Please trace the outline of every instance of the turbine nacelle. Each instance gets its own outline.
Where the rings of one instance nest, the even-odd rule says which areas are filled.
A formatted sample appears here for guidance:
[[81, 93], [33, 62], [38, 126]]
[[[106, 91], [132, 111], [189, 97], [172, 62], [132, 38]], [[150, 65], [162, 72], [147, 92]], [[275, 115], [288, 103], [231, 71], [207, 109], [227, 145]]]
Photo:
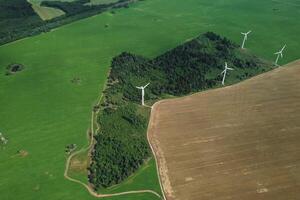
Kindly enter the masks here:
[[245, 33], [241, 32], [241, 33], [243, 36], [244, 34], [246, 41], [248, 37], [248, 33], [249, 35], [252, 31], [251, 30]]
[[275, 55], [280, 54], [282, 58], [283, 56], [283, 51], [285, 50], [286, 46], [285, 44], [282, 49], [278, 52], [274, 53], [277, 54]]
[[241, 32], [242, 35], [244, 35], [243, 41], [241, 47], [243, 49], [244, 49], [245, 43], [248, 38], [248, 33], [249, 35], [252, 31], [251, 30], [245, 33]]
[[144, 86], [139, 86], [141, 87], [136, 86], [137, 89], [142, 89], [143, 90], [151, 83], [149, 83]]
[[283, 58], [283, 53], [281, 52], [277, 52], [273, 54], [278, 55], [282, 58]]
[[279, 64], [278, 63], [278, 61], [280, 57], [283, 58], [283, 51], [285, 50], [286, 46], [285, 44], [282, 49], [279, 51], [273, 54], [277, 55], [276, 62], [275, 60], [275, 65]]

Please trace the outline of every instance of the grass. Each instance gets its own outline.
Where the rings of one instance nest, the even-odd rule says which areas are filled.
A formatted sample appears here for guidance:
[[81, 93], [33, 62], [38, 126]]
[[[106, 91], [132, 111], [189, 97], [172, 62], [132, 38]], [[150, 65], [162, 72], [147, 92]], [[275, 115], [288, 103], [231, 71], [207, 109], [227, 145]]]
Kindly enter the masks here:
[[103, 4], [114, 3], [118, 1], [119, 0], [91, 0], [89, 4], [88, 2], [87, 5], [98, 5]]
[[[44, 0], [30, 0], [31, 2], [39, 4], [43, 1], [46, 1]], [[76, 0], [59, 0], [58, 1], [65, 2], [71, 2]], [[47, 0], [48, 1], [56, 1], [58, 0]]]
[[[149, 57], [153, 57], [182, 43], [186, 40], [209, 30], [219, 33], [237, 42], [241, 42], [242, 38], [240, 31], [253, 30], [245, 46], [266, 59], [275, 59], [274, 52], [278, 50], [286, 43], [287, 47], [284, 59], [279, 63], [285, 63], [299, 58], [298, 50], [300, 37], [299, 6], [296, 0], [277, 2], [269, 0], [262, 1], [230, 0], [226, 1], [220, 0], [213, 1], [195, 0], [178, 1], [174, 0], [148, 0], [136, 4], [127, 9], [117, 10], [116, 14], [106, 13], [67, 25], [48, 33], [9, 44], [0, 47], [0, 131], [7, 136], [9, 142], [5, 149], [0, 149], [0, 188], [1, 200], [19, 199], [26, 200], [36, 199], [55, 200], [94, 199], [81, 186], [63, 179], [63, 174], [66, 157], [64, 153], [65, 144], [76, 143], [80, 147], [87, 144], [86, 133], [90, 123], [90, 111], [103, 87], [112, 57], [123, 51], [128, 51]], [[26, 67], [23, 71], [15, 75], [5, 77], [5, 68], [11, 63], [21, 63]], [[128, 199], [153, 200], [158, 199], [149, 193], [140, 195], [127, 195], [122, 197], [106, 198], [110, 200], [124, 200]], [[13, 156], [21, 149], [26, 150], [29, 154], [25, 157]], [[82, 80], [80, 85], [70, 82], [74, 77], [78, 77]], [[110, 26], [105, 28], [106, 23]]]
[[121, 184], [113, 186], [109, 188], [101, 190], [100, 192], [103, 193], [115, 193], [128, 191], [149, 189], [161, 194], [161, 192], [159, 184], [157, 179], [153, 179], [153, 177], [157, 177], [156, 166], [154, 158], [152, 158], [144, 164], [138, 171], [138, 172], [133, 175], [126, 180]]
[[42, 6], [41, 7], [39, 3], [32, 3], [33, 1], [34, 0], [29, 1], [29, 0], [27, 1], [32, 4], [32, 8], [33, 8], [35, 12], [39, 15], [42, 20], [48, 20], [52, 19], [56, 17], [58, 17], [65, 14], [65, 12], [59, 9], [48, 7]]

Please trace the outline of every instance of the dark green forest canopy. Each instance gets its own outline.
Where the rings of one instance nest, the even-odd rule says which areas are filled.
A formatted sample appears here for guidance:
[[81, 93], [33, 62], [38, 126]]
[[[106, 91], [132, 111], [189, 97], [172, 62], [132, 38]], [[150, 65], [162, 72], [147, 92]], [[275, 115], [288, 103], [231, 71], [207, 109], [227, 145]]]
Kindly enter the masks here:
[[29, 3], [25, 0], [0, 0], [0, 44], [2, 44], [4, 40], [9, 41], [13, 40], [14, 36], [20, 33], [30, 29], [37, 26], [40, 26], [43, 22], [40, 18], [34, 11], [32, 8], [30, 3]]
[[6, 43], [25, 37], [30, 36], [36, 35], [40, 33], [49, 31], [54, 28], [84, 18], [101, 13], [107, 10], [122, 7], [126, 7], [135, 0], [120, 0], [116, 2], [108, 4], [92, 5], [84, 5], [91, 0], [76, 0], [71, 2], [51, 1], [42, 1], [41, 5], [56, 8], [63, 10], [66, 14], [56, 18], [46, 21], [41, 20], [39, 16], [33, 10], [30, 3], [25, 0], [0, 0], [0, 45]]
[[97, 118], [101, 128], [99, 133], [95, 136], [96, 142], [92, 156], [89, 179], [94, 186], [96, 190], [119, 183], [136, 171], [143, 162], [151, 156], [151, 153], [147, 141], [146, 134], [149, 115], [149, 108], [139, 106], [141, 97], [140, 91], [136, 87], [152, 82], [146, 90], [146, 100], [152, 100], [152, 102], [163, 98], [167, 95], [180, 96], [219, 86], [222, 78], [220, 74], [223, 70], [225, 60], [231, 67], [235, 68], [235, 73], [229, 74], [228, 83], [234, 83], [263, 72], [272, 68], [269, 62], [264, 61], [245, 50], [240, 49], [239, 46], [229, 40], [211, 32], [208, 32], [165, 53], [153, 59], [149, 59], [136, 55], [124, 52], [112, 60], [111, 71], [108, 80], [107, 87], [104, 92], [104, 98], [100, 108], [100, 113]]

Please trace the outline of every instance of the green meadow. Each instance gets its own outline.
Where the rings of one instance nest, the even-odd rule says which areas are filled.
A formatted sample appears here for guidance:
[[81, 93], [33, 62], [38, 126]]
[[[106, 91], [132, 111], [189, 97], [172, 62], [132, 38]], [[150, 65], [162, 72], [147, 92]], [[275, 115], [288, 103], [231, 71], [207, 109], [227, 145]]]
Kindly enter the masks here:
[[[9, 141], [5, 147], [0, 147], [0, 200], [30, 200], [34, 199], [53, 200], [84, 200], [94, 199], [82, 186], [64, 179], [63, 175], [65, 166], [66, 156], [64, 152], [66, 144], [76, 143], [79, 149], [87, 144], [86, 133], [90, 124], [92, 107], [100, 95], [104, 85], [112, 58], [123, 51], [127, 51], [142, 55], [150, 58], [156, 56], [177, 45], [206, 31], [213, 31], [229, 38], [238, 43], [242, 41], [241, 31], [253, 30], [245, 46], [260, 56], [267, 59], [275, 60], [274, 52], [278, 51], [283, 45], [287, 44], [284, 58], [279, 62], [283, 64], [299, 58], [300, 36], [300, 2], [296, 0], [279, 1], [275, 0], [255, 0], [251, 1], [243, 0], [217, 0], [213, 1], [205, 0], [145, 0], [132, 5], [127, 9], [116, 10], [115, 14], [108, 12], [64, 26], [47, 33], [0, 46], [0, 131]], [[116, 191], [125, 191], [134, 188], [152, 188], [158, 186], [148, 185], [157, 183], [155, 168], [153, 163], [151, 169], [140, 172], [139, 177], [117, 187]], [[109, 200], [158, 200], [153, 194], [139, 194], [107, 198]], [[10, 63], [20, 63], [26, 66], [24, 70], [13, 75], [5, 76], [6, 68]], [[21, 150], [27, 154], [18, 154]], [[71, 80], [80, 80], [75, 82]]]

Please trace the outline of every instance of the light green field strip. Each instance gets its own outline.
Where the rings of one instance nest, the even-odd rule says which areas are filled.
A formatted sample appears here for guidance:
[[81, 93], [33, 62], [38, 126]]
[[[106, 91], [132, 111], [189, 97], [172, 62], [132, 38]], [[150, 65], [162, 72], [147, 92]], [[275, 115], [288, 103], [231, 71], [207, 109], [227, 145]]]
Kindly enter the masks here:
[[[201, 0], [146, 0], [133, 5], [128, 9], [117, 10], [115, 15], [108, 12], [61, 27], [51, 32], [1, 46], [0, 53], [0, 130], [9, 140], [8, 144], [5, 149], [0, 149], [0, 200], [30, 200], [34, 199], [53, 200], [86, 200], [95, 199], [80, 185], [70, 182], [63, 177], [66, 158], [64, 151], [66, 144], [76, 143], [79, 149], [87, 144], [86, 133], [90, 123], [90, 113], [104, 85], [112, 57], [123, 51], [128, 51], [150, 57], [154, 57], [177, 45], [206, 31], [214, 31], [239, 43], [243, 40], [240, 31], [253, 30], [245, 46], [264, 58], [275, 59], [274, 52], [279, 50], [286, 42], [287, 46], [282, 64], [299, 58], [300, 24], [300, 8], [291, 5], [299, 1], [289, 0], [289, 3], [257, 0], [252, 1], [240, 0], [217, 0], [213, 1]], [[110, 200], [157, 200], [153, 194], [131, 194], [123, 196], [106, 198]], [[11, 63], [22, 63], [26, 67], [23, 71], [11, 76], [5, 76], [5, 68]], [[17, 150], [26, 150], [29, 154], [24, 157], [17, 155]], [[75, 78], [80, 78], [80, 83], [75, 84], [70, 81]], [[139, 183], [134, 182], [131, 184], [143, 184], [143, 180]]]
[[32, 6], [33, 10], [39, 15], [42, 20], [48, 20], [61, 16], [65, 14], [65, 12], [59, 9], [48, 7], [40, 6], [40, 3], [37, 2], [33, 0], [27, 0]]
[[87, 5], [98, 5], [103, 4], [114, 3], [118, 1], [119, 0], [91, 0], [89, 4], [88, 2]]
[[[45, 0], [30, 0], [32, 3], [39, 4], [44, 1], [47, 1]], [[46, 0], [49, 1], [56, 1], [67, 2], [71, 2], [76, 0]]]

